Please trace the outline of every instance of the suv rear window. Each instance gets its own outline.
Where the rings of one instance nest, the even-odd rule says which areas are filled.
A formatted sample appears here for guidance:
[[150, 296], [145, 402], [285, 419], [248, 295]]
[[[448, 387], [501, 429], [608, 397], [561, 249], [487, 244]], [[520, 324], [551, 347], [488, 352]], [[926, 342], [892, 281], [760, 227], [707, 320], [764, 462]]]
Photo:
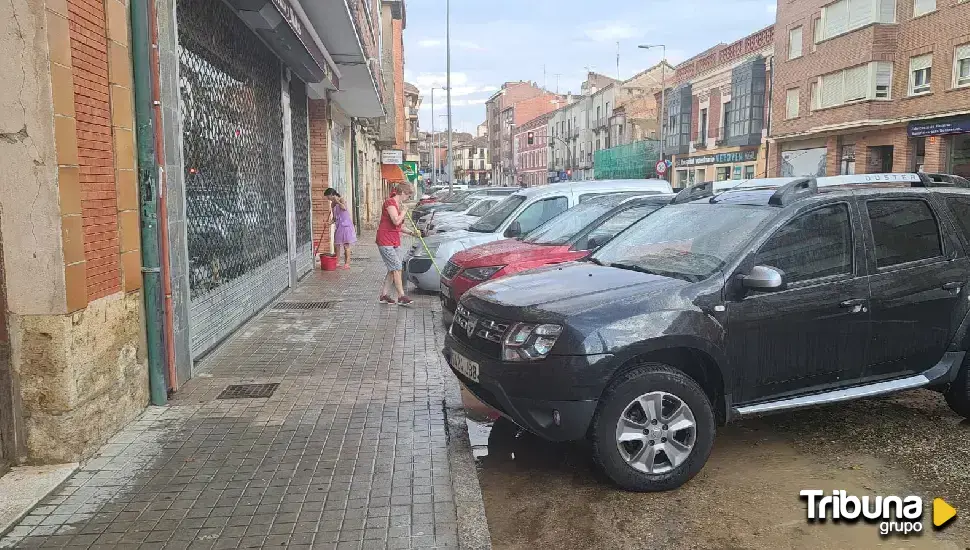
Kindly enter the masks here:
[[925, 201], [916, 199], [898, 199], [894, 200], [873, 200], [867, 202], [867, 208], [872, 228], [877, 266], [881, 268], [926, 259], [938, 257], [943, 254], [938, 223], [931, 209]]
[[970, 199], [964, 198], [947, 198], [947, 205], [953, 213], [956, 221], [965, 238], [970, 242]]

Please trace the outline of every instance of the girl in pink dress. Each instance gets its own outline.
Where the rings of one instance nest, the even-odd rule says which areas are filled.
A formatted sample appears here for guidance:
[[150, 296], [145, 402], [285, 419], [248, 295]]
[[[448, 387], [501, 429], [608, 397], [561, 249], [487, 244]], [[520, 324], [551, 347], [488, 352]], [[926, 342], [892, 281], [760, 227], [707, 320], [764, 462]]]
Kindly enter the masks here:
[[332, 188], [328, 188], [325, 192], [325, 197], [331, 201], [333, 216], [333, 223], [335, 224], [334, 245], [334, 250], [338, 257], [341, 245], [344, 251], [344, 265], [340, 267], [343, 269], [350, 269], [351, 251], [351, 247], [356, 241], [356, 231], [348, 209], [345, 202], [336, 190]]

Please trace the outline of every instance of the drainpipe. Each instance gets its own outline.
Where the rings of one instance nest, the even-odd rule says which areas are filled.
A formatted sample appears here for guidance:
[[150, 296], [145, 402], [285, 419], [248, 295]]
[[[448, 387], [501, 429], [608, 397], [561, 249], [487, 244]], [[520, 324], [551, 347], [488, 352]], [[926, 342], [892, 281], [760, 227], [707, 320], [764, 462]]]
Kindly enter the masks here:
[[151, 403], [157, 406], [164, 405], [167, 401], [164, 360], [162, 291], [159, 246], [158, 215], [159, 184], [155, 153], [154, 119], [152, 111], [152, 91], [150, 11], [149, 4], [152, 0], [131, 0], [130, 6], [136, 130], [142, 252], [143, 292], [144, 297], [148, 355], [149, 383]]

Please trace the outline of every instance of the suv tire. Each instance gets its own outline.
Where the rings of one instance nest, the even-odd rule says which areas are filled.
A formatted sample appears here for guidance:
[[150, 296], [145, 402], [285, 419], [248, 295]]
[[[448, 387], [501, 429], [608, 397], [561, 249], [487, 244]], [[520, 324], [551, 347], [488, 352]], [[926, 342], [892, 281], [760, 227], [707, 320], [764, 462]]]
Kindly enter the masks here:
[[970, 360], [966, 360], [963, 364], [955, 381], [951, 383], [945, 394], [945, 399], [950, 408], [959, 415], [970, 420]]
[[[680, 487], [700, 471], [708, 459], [714, 442], [716, 427], [712, 406], [707, 395], [697, 382], [682, 371], [661, 363], [645, 363], [622, 375], [612, 382], [605, 392], [592, 422], [592, 439], [594, 458], [607, 475], [620, 487], [626, 490], [641, 492], [667, 491]], [[693, 423], [693, 428], [676, 429]], [[636, 431], [642, 426], [642, 435]], [[665, 449], [674, 457], [670, 459]]]

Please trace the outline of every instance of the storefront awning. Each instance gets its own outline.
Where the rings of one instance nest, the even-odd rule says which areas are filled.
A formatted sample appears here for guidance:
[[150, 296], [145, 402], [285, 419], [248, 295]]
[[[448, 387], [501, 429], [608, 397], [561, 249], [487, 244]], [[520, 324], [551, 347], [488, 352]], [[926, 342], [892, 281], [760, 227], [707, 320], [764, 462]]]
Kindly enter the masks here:
[[401, 182], [403, 183], [408, 181], [402, 169], [399, 165], [387, 164], [381, 164], [381, 170], [382, 178], [390, 182]]

